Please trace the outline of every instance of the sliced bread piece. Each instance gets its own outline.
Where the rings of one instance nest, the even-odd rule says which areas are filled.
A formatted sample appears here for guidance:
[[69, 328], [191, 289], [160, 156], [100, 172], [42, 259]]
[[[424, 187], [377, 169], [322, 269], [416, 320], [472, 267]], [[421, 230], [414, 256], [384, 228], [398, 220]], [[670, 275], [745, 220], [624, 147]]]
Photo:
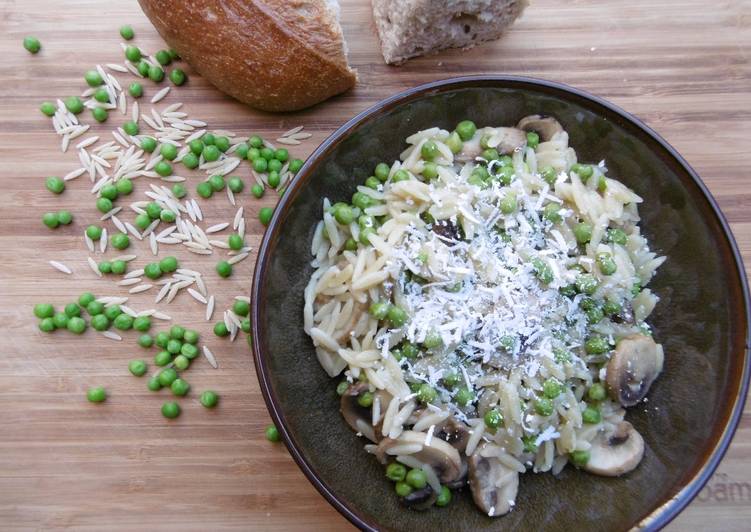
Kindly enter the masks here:
[[141, 6], [164, 40], [209, 81], [222, 91], [254, 107], [269, 111], [289, 111], [305, 108], [351, 88], [356, 84], [356, 74], [347, 64], [345, 44], [339, 22], [339, 6], [336, 0], [139, 0]]
[[499, 38], [505, 29], [513, 23], [527, 5], [527, 0], [372, 0], [373, 13], [381, 44], [382, 53], [386, 64], [399, 64], [410, 58], [449, 48], [470, 48], [479, 43]]

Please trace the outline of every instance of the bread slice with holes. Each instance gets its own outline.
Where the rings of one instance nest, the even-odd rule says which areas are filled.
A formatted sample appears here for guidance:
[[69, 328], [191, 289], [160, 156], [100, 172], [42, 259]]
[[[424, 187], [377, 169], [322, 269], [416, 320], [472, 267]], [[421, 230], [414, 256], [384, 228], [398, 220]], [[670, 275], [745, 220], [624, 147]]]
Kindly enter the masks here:
[[481, 43], [499, 38], [506, 28], [511, 25], [527, 6], [527, 0], [372, 0], [373, 13], [381, 44], [381, 48], [384, 59], [388, 64], [399, 64], [410, 58], [449, 48], [469, 48]]

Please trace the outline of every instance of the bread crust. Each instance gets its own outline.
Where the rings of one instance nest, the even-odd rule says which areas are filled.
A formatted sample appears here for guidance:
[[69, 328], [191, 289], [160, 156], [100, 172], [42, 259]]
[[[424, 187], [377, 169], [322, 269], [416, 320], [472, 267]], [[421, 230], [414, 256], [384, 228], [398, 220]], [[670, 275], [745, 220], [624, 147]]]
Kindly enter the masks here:
[[355, 86], [356, 73], [347, 66], [340, 29], [335, 18], [322, 0], [139, 0], [140, 5], [163, 39], [197, 71], [220, 90], [249, 105], [267, 111], [293, 111], [308, 107]]

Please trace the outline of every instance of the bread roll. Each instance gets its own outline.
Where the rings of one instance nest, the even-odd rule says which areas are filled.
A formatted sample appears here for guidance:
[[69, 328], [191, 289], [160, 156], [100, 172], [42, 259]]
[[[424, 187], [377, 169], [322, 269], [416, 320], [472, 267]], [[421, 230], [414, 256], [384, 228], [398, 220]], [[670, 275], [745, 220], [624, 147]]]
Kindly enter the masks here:
[[338, 19], [339, 7], [335, 0], [139, 0], [140, 5], [164, 40], [197, 71], [219, 89], [249, 105], [266, 111], [291, 111], [308, 107], [353, 87], [357, 76], [347, 63], [344, 40]]
[[470, 48], [479, 43], [499, 38], [505, 29], [513, 23], [527, 5], [527, 0], [372, 0], [374, 18], [380, 39], [382, 52], [385, 62], [391, 64], [399, 64], [410, 58], [448, 48]]

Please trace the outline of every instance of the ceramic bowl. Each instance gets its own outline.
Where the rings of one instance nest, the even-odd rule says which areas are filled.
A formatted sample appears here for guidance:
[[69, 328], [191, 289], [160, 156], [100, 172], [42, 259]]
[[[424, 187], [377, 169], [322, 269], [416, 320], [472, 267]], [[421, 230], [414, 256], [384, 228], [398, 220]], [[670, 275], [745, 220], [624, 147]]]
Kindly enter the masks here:
[[[749, 298], [741, 257], [726, 221], [704, 184], [681, 156], [652, 130], [614, 105], [586, 93], [556, 83], [514, 77], [492, 76], [460, 78], [426, 84], [383, 101], [344, 124], [313, 153], [282, 197], [260, 247], [252, 288], [252, 322], [256, 368], [265, 400], [291, 454], [312, 483], [334, 507], [361, 529], [422, 530], [624, 530], [636, 526], [656, 530], [676, 516], [701, 489], [726, 451], [741, 414], [749, 377]], [[563, 124], [581, 161], [606, 161], [610, 172], [643, 197], [641, 226], [654, 250], [669, 257], [649, 286], [662, 298], [650, 320], [666, 354], [664, 372], [651, 389], [647, 402], [629, 410], [627, 417], [646, 440], [645, 459], [635, 471], [621, 478], [601, 478], [568, 467], [558, 476], [529, 473], [522, 475], [515, 509], [505, 517], [489, 518], [476, 508], [467, 489], [456, 495], [448, 508], [415, 513], [400, 506], [381, 465], [363, 450], [364, 441], [351, 431], [340, 415], [336, 383], [319, 367], [310, 338], [303, 333], [303, 290], [312, 271], [310, 251], [313, 230], [322, 213], [321, 199], [347, 200], [379, 162], [397, 159], [408, 134], [436, 125], [450, 130], [462, 119], [471, 119], [479, 125], [512, 125], [522, 116], [538, 113], [553, 115]]]

